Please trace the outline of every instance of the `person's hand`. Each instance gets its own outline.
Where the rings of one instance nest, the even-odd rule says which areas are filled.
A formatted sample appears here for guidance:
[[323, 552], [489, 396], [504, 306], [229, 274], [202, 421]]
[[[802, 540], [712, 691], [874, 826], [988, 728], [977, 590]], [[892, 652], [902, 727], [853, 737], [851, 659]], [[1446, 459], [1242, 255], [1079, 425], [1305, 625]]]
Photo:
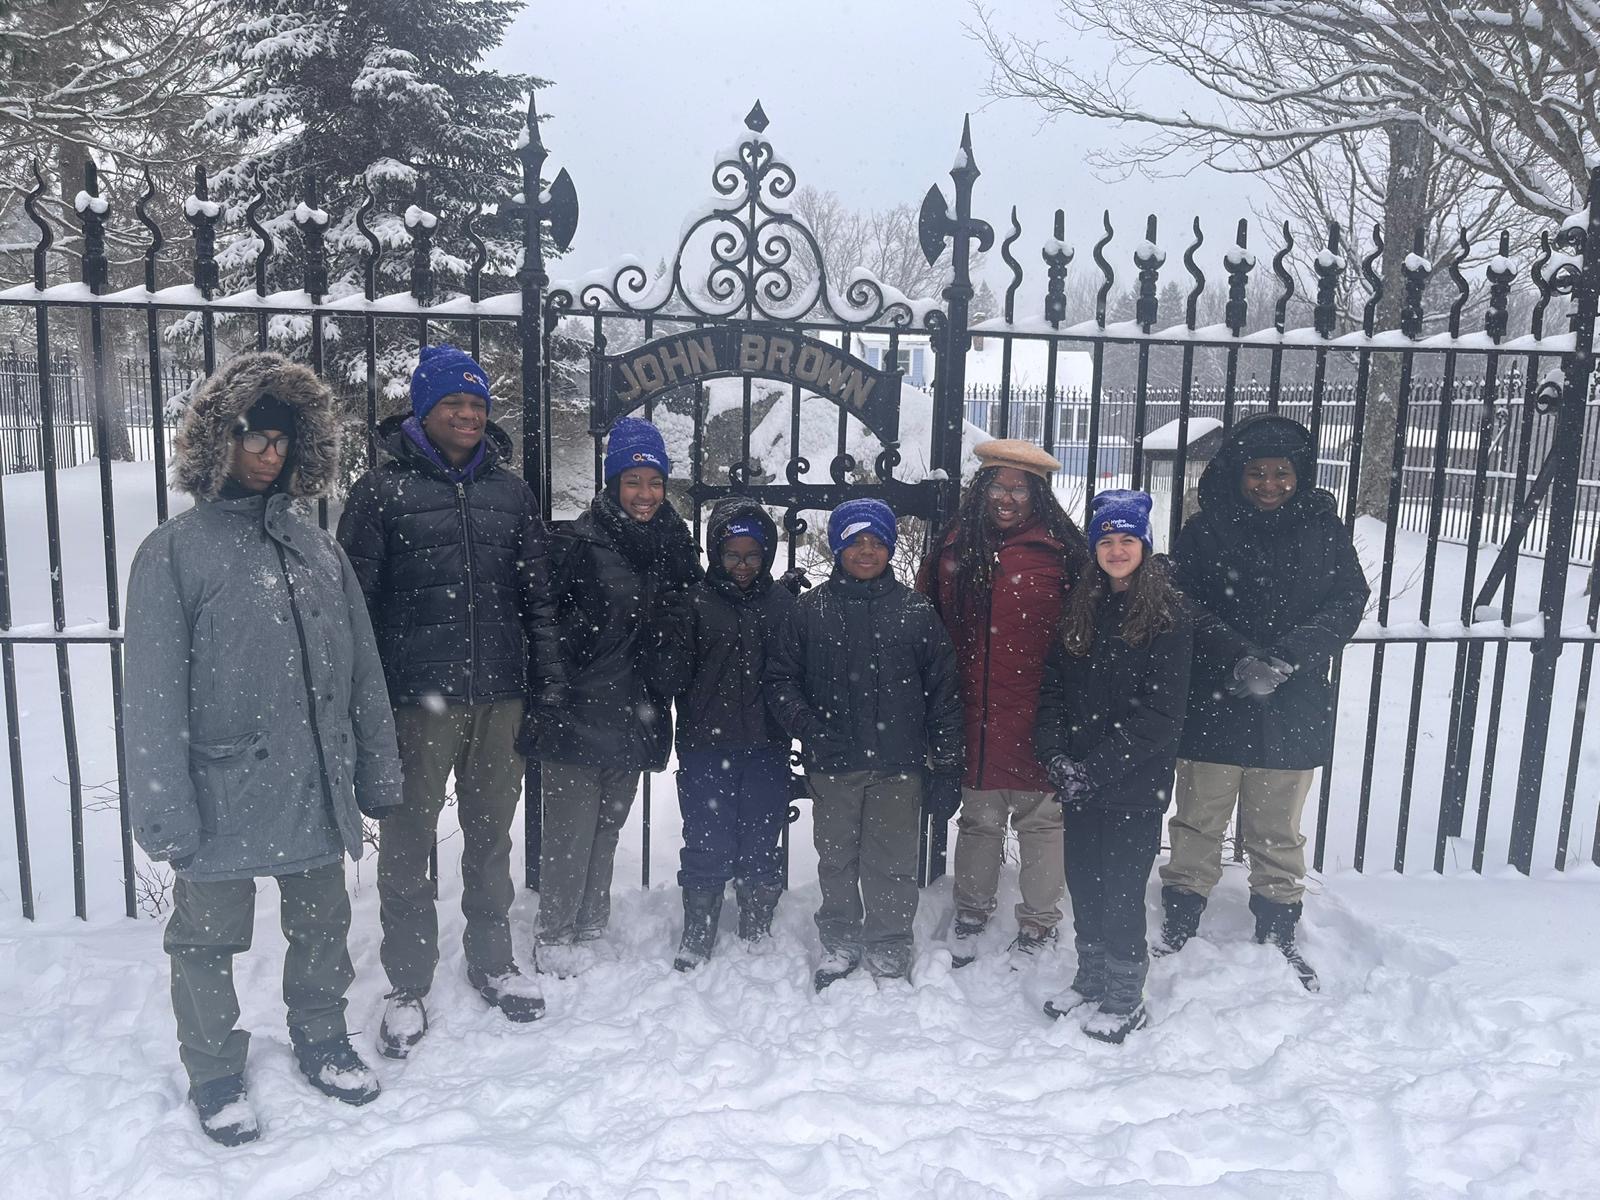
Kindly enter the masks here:
[[547, 713], [559, 710], [569, 706], [572, 700], [571, 688], [565, 682], [556, 681], [544, 684], [532, 699], [532, 707], [542, 713]]
[[929, 774], [924, 799], [924, 808], [935, 822], [942, 825], [947, 823], [955, 816], [961, 805], [961, 773], [936, 771]]
[[825, 726], [821, 726], [802, 739], [804, 745], [806, 757], [817, 764], [830, 765], [848, 759], [853, 749], [850, 743]]
[[1234, 699], [1268, 697], [1292, 675], [1295, 667], [1281, 659], [1269, 656], [1258, 657], [1246, 656], [1236, 663], [1231, 674], [1232, 681], [1227, 689]]
[[1056, 754], [1045, 767], [1052, 786], [1056, 789], [1056, 799], [1064, 805], [1079, 802], [1087, 798], [1090, 788], [1088, 777], [1082, 766], [1065, 754]]
[[796, 596], [813, 585], [805, 571], [798, 567], [794, 567], [783, 573], [778, 582]]

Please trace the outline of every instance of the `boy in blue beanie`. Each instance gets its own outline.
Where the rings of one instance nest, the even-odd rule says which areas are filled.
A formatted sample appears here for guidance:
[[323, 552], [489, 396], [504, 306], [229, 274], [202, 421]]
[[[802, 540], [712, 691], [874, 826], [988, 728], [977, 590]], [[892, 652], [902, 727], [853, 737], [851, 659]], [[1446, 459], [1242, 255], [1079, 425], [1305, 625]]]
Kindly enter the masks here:
[[426, 998], [439, 958], [437, 914], [428, 864], [452, 771], [461, 830], [465, 965], [469, 983], [510, 1021], [531, 1021], [544, 1013], [539, 985], [514, 962], [508, 914], [515, 893], [509, 867], [510, 831], [525, 771], [515, 741], [526, 710], [560, 704], [566, 689], [552, 590], [548, 533], [534, 493], [512, 466], [512, 440], [489, 420], [492, 402], [488, 373], [465, 352], [445, 345], [423, 347], [411, 383], [412, 412], [382, 421], [377, 434], [388, 458], [354, 485], [337, 532], [361, 583], [376, 631], [394, 711], [404, 775], [404, 805], [382, 821], [377, 879], [383, 929], [381, 957], [392, 988], [379, 1033], [380, 1051], [404, 1059], [427, 1032]]
[[814, 832], [823, 902], [816, 916], [823, 953], [813, 981], [819, 991], [852, 972], [864, 961], [876, 979], [908, 979], [913, 955], [912, 929], [918, 898], [916, 872], [925, 770], [939, 776], [960, 775], [965, 747], [954, 648], [930, 601], [896, 580], [888, 566], [896, 538], [895, 515], [881, 500], [863, 499], [843, 503], [829, 518], [828, 538], [836, 563], [829, 581], [797, 601], [768, 657], [767, 705], [790, 736], [800, 738], [814, 805]]

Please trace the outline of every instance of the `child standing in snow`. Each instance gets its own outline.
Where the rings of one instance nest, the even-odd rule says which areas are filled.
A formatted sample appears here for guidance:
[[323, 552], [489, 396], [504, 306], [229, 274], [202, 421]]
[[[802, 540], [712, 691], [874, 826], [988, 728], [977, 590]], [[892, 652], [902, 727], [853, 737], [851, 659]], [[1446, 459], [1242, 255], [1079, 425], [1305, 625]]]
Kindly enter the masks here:
[[822, 903], [816, 918], [824, 954], [813, 979], [818, 991], [854, 971], [864, 961], [875, 978], [908, 978], [912, 959], [912, 927], [918, 899], [916, 872], [924, 770], [931, 769], [940, 786], [958, 785], [963, 758], [962, 713], [953, 646], [930, 601], [895, 580], [888, 563], [896, 540], [896, 516], [881, 500], [863, 499], [844, 503], [830, 515], [827, 534], [836, 565], [828, 582], [797, 601], [773, 649], [768, 665], [768, 703], [787, 733], [801, 740], [814, 806], [814, 831]]
[[1149, 494], [1110, 490], [1095, 497], [1089, 531], [1093, 559], [1068, 597], [1058, 641], [1047, 660], [1035, 739], [1037, 752], [1063, 805], [1066, 883], [1072, 905], [1078, 970], [1069, 990], [1044, 1005], [1053, 1018], [1084, 1005], [1094, 1005], [1082, 1027], [1089, 1036], [1116, 1044], [1147, 1022], [1142, 995], [1148, 963], [1144, 890], [1159, 848], [1161, 819], [1170, 796], [1186, 706], [1192, 647], [1192, 629], [1161, 562], [1152, 558]]
[[678, 793], [684, 836], [678, 880], [682, 891], [685, 924], [674, 967], [687, 972], [706, 960], [713, 951], [726, 883], [736, 879], [740, 937], [751, 944], [766, 938], [783, 885], [779, 840], [790, 802], [789, 740], [765, 706], [764, 677], [768, 646], [795, 604], [794, 594], [771, 575], [778, 534], [770, 515], [754, 500], [729, 496], [714, 506], [707, 525], [709, 567], [705, 579], [691, 587], [686, 621], [668, 636], [670, 666], [663, 672], [663, 686], [677, 697]]

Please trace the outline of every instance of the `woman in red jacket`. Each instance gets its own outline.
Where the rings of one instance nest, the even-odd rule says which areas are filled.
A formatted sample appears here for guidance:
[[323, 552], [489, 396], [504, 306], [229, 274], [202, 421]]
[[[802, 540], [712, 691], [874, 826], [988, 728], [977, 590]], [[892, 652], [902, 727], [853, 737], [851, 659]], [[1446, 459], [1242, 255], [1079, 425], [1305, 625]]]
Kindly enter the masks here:
[[[1062, 816], [1046, 773], [1034, 756], [1033, 734], [1045, 659], [1055, 640], [1067, 589], [1088, 560], [1084, 535], [1056, 500], [1050, 480], [1062, 467], [1050, 454], [1026, 441], [1000, 438], [979, 445], [975, 452], [982, 465], [964, 495], [957, 516], [919, 573], [919, 588], [933, 600], [958, 650], [965, 723], [966, 774], [959, 798], [960, 818], [954, 865], [956, 909], [952, 954], [955, 966], [964, 966], [976, 957], [978, 940], [994, 910], [1008, 816], [1018, 836], [1022, 898], [1015, 911], [1019, 929], [1010, 950], [1029, 957], [1054, 942], [1064, 887]], [[934, 816], [948, 820], [954, 812], [956, 797], [950, 798]]]

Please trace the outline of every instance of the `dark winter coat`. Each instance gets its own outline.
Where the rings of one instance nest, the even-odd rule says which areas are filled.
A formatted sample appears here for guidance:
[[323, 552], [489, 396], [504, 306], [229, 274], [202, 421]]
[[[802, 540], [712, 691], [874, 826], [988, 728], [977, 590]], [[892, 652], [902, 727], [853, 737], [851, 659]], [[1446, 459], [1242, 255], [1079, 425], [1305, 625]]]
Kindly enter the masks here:
[[506, 465], [512, 453], [509, 438], [492, 422], [487, 426], [482, 464], [457, 483], [402, 430], [403, 417], [380, 424], [379, 435], [390, 460], [367, 472], [353, 487], [338, 526], [338, 537], [355, 568], [371, 612], [394, 704], [434, 700], [478, 704], [526, 695], [530, 668], [537, 688], [559, 685], [562, 677], [549, 575], [549, 548], [546, 528], [531, 488]]
[[[356, 574], [333, 538], [295, 510], [295, 500], [327, 495], [338, 469], [337, 440], [329, 393], [311, 372], [272, 354], [251, 354], [226, 363], [208, 382], [185, 417], [174, 464], [175, 485], [195, 493], [195, 507], [168, 520], [145, 539], [132, 563], [126, 616], [124, 720], [128, 753], [128, 791], [134, 835], [151, 859], [172, 861], [187, 879], [214, 880], [299, 872], [362, 853], [360, 813], [378, 816], [401, 802], [400, 768], [381, 664]], [[295, 445], [276, 494], [223, 498], [235, 422], [266, 391], [296, 408]]]
[[1038, 761], [1043, 765], [1062, 752], [1084, 767], [1091, 787], [1085, 803], [1119, 809], [1165, 811], [1172, 789], [1190, 683], [1193, 629], [1189, 614], [1179, 609], [1174, 628], [1136, 647], [1120, 636], [1126, 606], [1124, 594], [1110, 593], [1100, 601], [1093, 646], [1085, 656], [1070, 654], [1057, 636], [1045, 664], [1035, 741]]
[[874, 581], [858, 581], [836, 567], [830, 580], [800, 598], [784, 624], [767, 662], [767, 702], [787, 734], [802, 740], [806, 769], [829, 774], [859, 770], [960, 772], [963, 764], [962, 714], [954, 648], [930, 601], [894, 579], [889, 571]]
[[648, 526], [635, 529], [611, 496], [602, 492], [575, 522], [555, 526], [554, 580], [562, 661], [569, 686], [567, 704], [534, 715], [531, 752], [544, 760], [581, 765], [655, 771], [665, 767], [672, 743], [670, 679], [663, 678], [669, 657], [662, 651], [670, 631], [661, 625], [674, 614], [661, 603], [666, 593], [684, 591], [702, 575], [690, 529], [667, 503]]
[[[1286, 418], [1265, 414], [1239, 422], [1203, 474], [1199, 486], [1200, 511], [1184, 527], [1174, 548], [1175, 581], [1195, 606], [1195, 660], [1182, 753], [1188, 759], [1259, 768], [1306, 770], [1327, 764], [1331, 756], [1335, 704], [1329, 679], [1330, 664], [1358, 628], [1370, 590], [1332, 495], [1315, 487], [1315, 450], [1307, 430]], [[1278, 512], [1262, 513], [1240, 495], [1246, 456], [1240, 441], [1259, 434], [1258, 422], [1279, 422], [1295, 440], [1294, 462], [1301, 486], [1297, 494]], [[1274, 656], [1296, 666], [1293, 675], [1266, 698], [1233, 699], [1228, 693], [1235, 665], [1245, 656]]]
[[962, 612], [956, 596], [956, 532], [952, 529], [939, 556], [937, 581], [925, 570], [918, 589], [933, 599], [957, 650], [965, 724], [966, 788], [1050, 791], [1050, 783], [1034, 755], [1033, 736], [1045, 658], [1055, 639], [1069, 582], [1065, 548], [1037, 520], [1009, 533], [1000, 546], [987, 611]]
[[[706, 544], [713, 548], [706, 578], [690, 589], [688, 619], [672, 635], [660, 681], [668, 693], [677, 697], [677, 748], [679, 753], [718, 748], [788, 747], [790, 740], [766, 706], [764, 683], [768, 645], [775, 639], [796, 600], [788, 588], [773, 580], [771, 572], [777, 545], [777, 528], [760, 504], [745, 498], [727, 497], [714, 507], [706, 527]], [[757, 521], [765, 530], [766, 542], [762, 571], [747, 590], [741, 590], [723, 568], [714, 551], [728, 522], [740, 518]]]

